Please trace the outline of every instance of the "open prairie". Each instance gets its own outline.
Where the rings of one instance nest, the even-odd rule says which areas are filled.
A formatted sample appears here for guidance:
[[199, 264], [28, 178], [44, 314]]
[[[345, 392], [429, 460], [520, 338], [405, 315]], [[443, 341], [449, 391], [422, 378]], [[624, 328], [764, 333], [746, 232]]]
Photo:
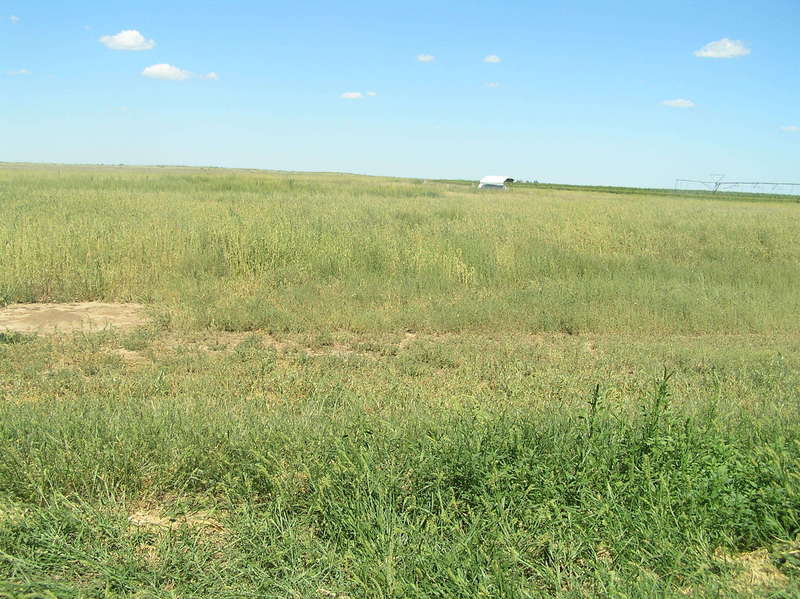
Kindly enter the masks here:
[[797, 597], [800, 591], [800, 205], [795, 199], [521, 185], [505, 192], [478, 191], [473, 184], [345, 175], [188, 168], [56, 167], [5, 164], [0, 173], [0, 595], [75, 597], [370, 597]]

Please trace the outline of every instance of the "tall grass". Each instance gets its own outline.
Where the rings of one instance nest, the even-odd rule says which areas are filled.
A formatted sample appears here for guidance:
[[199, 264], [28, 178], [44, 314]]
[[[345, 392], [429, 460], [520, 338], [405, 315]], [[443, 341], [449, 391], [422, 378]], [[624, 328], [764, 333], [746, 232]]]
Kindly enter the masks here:
[[136, 300], [159, 306], [179, 327], [242, 330], [308, 331], [320, 328], [383, 331], [411, 328], [434, 330], [502, 330], [665, 333], [797, 331], [800, 297], [792, 288], [799, 262], [797, 205], [748, 203], [524, 188], [506, 193], [481, 193], [461, 185], [325, 175], [108, 169], [0, 168], [2, 260], [0, 264], [0, 297], [3, 301]]
[[246, 171], [5, 166], [0, 169], [0, 304], [23, 301], [130, 300], [145, 302], [154, 319], [139, 329], [33, 337], [0, 330], [0, 597], [260, 598], [543, 597], [800, 597], [800, 343], [796, 204], [528, 187], [488, 195], [459, 183]]
[[[771, 347], [742, 341], [729, 348], [705, 350], [695, 339], [671, 345], [666, 372], [649, 368], [663, 350], [646, 342], [595, 339], [594, 354], [574, 337], [562, 336], [544, 345], [525, 336], [495, 342], [482, 336], [417, 340], [403, 347], [390, 340], [364, 348], [349, 340], [355, 355], [278, 349], [257, 335], [210, 353], [195, 339], [165, 349], [158, 334], [41, 340], [15, 339], [0, 347], [0, 390], [0, 571], [0, 589], [19, 594], [49, 591], [60, 597], [334, 597], [738, 597], [790, 597], [800, 589], [792, 542], [800, 532], [800, 461], [797, 352], [782, 360]], [[155, 361], [134, 369], [114, 357], [113, 348], [134, 343]], [[755, 581], [738, 556], [758, 549], [770, 552], [757, 567], [771, 575]], [[136, 524], [143, 514], [161, 518], [156, 526]], [[743, 358], [751, 364], [748, 373], [737, 368]], [[636, 372], [613, 372], [627, 362]]]

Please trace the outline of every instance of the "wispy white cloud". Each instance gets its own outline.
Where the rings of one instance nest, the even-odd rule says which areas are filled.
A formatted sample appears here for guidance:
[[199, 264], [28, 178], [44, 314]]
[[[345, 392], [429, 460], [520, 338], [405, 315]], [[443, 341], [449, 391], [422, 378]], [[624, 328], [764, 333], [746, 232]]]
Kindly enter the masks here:
[[490, 82], [486, 83], [486, 86], [490, 88], [496, 88], [500, 87], [500, 83], [496, 82]]
[[750, 54], [751, 50], [745, 46], [743, 42], [726, 38], [708, 43], [700, 49], [694, 52], [695, 56], [707, 58], [727, 59], [745, 56]]
[[140, 51], [152, 49], [156, 44], [155, 40], [145, 38], [138, 30], [124, 30], [114, 35], [106, 35], [101, 37], [99, 41], [109, 48], [115, 50], [136, 51]]
[[662, 103], [663, 105], [675, 108], [692, 108], [697, 105], [692, 101], [687, 99], [677, 98], [679, 99], [665, 100]]
[[189, 79], [193, 76], [191, 72], [184, 70], [172, 65], [163, 63], [149, 66], [143, 70], [141, 74], [146, 77], [164, 80], [173, 80], [177, 81]]
[[794, 125], [787, 125], [787, 126], [780, 127], [782, 131], [794, 133], [800, 132], [800, 126]]
[[501, 62], [501, 58], [498, 56], [494, 54], [490, 54], [483, 59], [484, 62], [489, 63], [497, 63]]
[[18, 76], [29, 75], [30, 71], [27, 69], [20, 69], [18, 70], [6, 71], [6, 74], [10, 76]]
[[374, 91], [368, 91], [365, 93], [355, 91], [341, 93], [339, 98], [350, 100], [356, 100], [363, 99], [366, 97], [375, 97], [379, 94]]
[[435, 60], [435, 56], [434, 56], [430, 54], [419, 54], [415, 57], [418, 61], [427, 63], [428, 62], [432, 62]]
[[9, 19], [12, 24], [16, 24], [20, 22], [20, 18], [17, 16], [13, 16], [13, 15], [9, 17]]
[[196, 74], [190, 71], [182, 69], [173, 65], [162, 63], [149, 66], [144, 69], [141, 74], [146, 77], [163, 80], [181, 81], [195, 78], [206, 80], [218, 80], [219, 76], [216, 72], [212, 72], [202, 75]]

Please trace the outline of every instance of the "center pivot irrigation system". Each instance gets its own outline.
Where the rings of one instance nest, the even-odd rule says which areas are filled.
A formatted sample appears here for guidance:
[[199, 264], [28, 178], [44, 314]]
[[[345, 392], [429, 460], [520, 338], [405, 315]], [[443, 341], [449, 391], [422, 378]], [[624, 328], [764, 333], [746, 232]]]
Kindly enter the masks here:
[[675, 190], [707, 190], [713, 193], [723, 190], [740, 192], [761, 193], [800, 195], [800, 183], [787, 183], [756, 181], [755, 182], [739, 181], [724, 181], [725, 175], [711, 174], [709, 180], [687, 179], [676, 179], [675, 184]]

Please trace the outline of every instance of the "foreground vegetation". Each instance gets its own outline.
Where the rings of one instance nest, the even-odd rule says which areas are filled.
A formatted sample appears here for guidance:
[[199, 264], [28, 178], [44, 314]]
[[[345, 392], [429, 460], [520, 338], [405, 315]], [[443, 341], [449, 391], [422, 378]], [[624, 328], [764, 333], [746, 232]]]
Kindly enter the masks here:
[[794, 597], [800, 593], [800, 342], [792, 282], [797, 275], [797, 206], [524, 189], [490, 197], [456, 185], [348, 177], [192, 171], [0, 169], [1, 293], [6, 301], [99, 299], [146, 301], [154, 319], [140, 329], [38, 337], [0, 332], [0, 595], [75, 597]]

